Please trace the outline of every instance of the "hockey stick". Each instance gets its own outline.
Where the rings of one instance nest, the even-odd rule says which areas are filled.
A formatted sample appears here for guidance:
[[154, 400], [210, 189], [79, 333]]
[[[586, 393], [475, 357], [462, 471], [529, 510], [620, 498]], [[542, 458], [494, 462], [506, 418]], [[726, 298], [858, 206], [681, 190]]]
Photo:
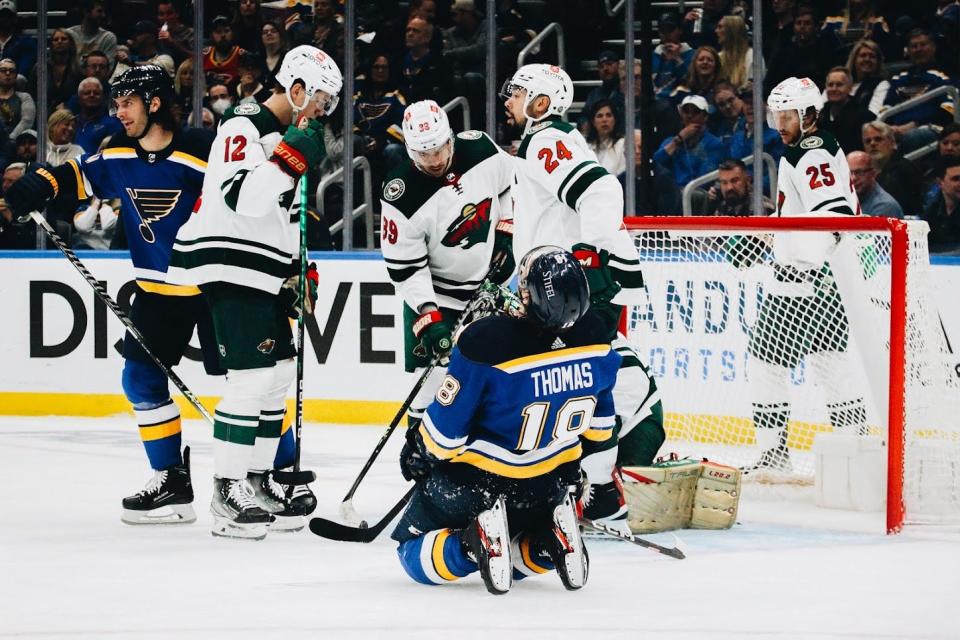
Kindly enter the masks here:
[[[166, 365], [147, 347], [145, 339], [127, 315], [113, 299], [97, 279], [92, 275], [81, 261], [40, 213], [35, 211], [29, 213], [28, 217], [41, 227], [51, 240], [93, 289], [98, 297], [114, 314], [121, 322], [151, 360], [167, 377], [208, 423], [212, 426], [214, 422], [212, 417], [199, 400], [189, 389], [176, 373]], [[26, 215], [20, 221], [25, 221]]]
[[275, 480], [281, 484], [287, 485], [286, 496], [288, 500], [292, 497], [294, 485], [305, 485], [317, 479], [314, 471], [300, 471], [301, 451], [301, 439], [303, 418], [303, 380], [305, 349], [305, 325], [307, 285], [306, 279], [307, 265], [307, 179], [306, 174], [300, 179], [299, 231], [300, 235], [300, 278], [298, 284], [298, 295], [301, 307], [297, 320], [296, 390], [295, 395], [295, 416], [294, 420], [295, 452], [293, 470], [289, 472], [277, 471], [273, 474]]
[[[377, 458], [408, 409], [432, 372], [439, 362], [439, 357], [434, 357], [411, 390], [384, 433], [340, 504], [339, 511], [344, 521], [365, 524], [353, 506], [352, 499], [360, 484]], [[467, 317], [476, 311], [481, 293], [489, 282], [489, 277], [485, 277], [474, 293], [461, 314], [451, 333], [454, 337], [464, 324]]]
[[684, 559], [686, 556], [679, 546], [673, 547], [665, 547], [624, 532], [600, 522], [596, 522], [588, 519], [581, 518], [579, 521], [581, 525], [593, 531], [621, 539], [652, 550], [661, 554], [666, 555], [678, 559]]
[[360, 526], [356, 527], [321, 518], [312, 518], [309, 524], [310, 531], [321, 537], [337, 541], [366, 543], [373, 542], [407, 504], [416, 488], [414, 485], [406, 493], [389, 511], [383, 518], [371, 527]]

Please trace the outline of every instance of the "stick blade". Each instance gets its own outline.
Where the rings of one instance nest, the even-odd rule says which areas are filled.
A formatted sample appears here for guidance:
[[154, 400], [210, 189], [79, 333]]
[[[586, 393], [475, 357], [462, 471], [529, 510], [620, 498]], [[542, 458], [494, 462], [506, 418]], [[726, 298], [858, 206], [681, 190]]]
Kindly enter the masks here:
[[371, 543], [381, 531], [377, 529], [363, 528], [355, 527], [330, 520], [318, 517], [310, 519], [309, 528], [311, 532], [320, 537], [332, 540], [346, 542]]
[[286, 485], [305, 485], [313, 482], [317, 479], [315, 472], [311, 470], [301, 470], [297, 471], [274, 471], [273, 476], [278, 483]]

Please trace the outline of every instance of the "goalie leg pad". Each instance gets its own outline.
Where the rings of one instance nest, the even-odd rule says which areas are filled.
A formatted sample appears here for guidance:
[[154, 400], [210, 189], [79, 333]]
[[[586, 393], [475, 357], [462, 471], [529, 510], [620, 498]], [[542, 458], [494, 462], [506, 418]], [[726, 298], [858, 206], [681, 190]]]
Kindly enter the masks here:
[[627, 467], [623, 468], [624, 482], [624, 493], [628, 510], [628, 525], [633, 533], [651, 533], [688, 527], [691, 521], [694, 496], [701, 469], [700, 462], [683, 460], [663, 463], [647, 467]]
[[735, 525], [741, 492], [741, 471], [736, 468], [705, 461], [701, 465], [701, 473], [696, 485], [690, 527], [697, 529], [728, 529]]

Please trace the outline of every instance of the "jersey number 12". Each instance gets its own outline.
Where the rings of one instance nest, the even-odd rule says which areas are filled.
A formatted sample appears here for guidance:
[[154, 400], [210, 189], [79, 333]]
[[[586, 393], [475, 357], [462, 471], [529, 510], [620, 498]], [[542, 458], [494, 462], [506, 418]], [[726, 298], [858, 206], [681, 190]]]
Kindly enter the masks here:
[[228, 136], [225, 140], [224, 162], [241, 161], [245, 159], [245, 152], [244, 150], [247, 144], [245, 136]]

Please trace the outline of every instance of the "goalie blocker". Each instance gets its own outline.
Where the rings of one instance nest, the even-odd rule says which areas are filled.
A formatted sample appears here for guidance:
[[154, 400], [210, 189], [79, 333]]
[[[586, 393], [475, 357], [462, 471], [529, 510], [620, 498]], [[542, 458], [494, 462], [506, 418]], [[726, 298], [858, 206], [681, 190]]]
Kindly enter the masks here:
[[674, 453], [669, 460], [660, 459], [650, 467], [623, 467], [624, 493], [628, 511], [627, 523], [632, 533], [652, 533], [683, 528], [708, 529], [730, 529], [736, 521], [741, 491], [741, 473], [739, 469], [718, 464], [705, 460], [678, 459]]

